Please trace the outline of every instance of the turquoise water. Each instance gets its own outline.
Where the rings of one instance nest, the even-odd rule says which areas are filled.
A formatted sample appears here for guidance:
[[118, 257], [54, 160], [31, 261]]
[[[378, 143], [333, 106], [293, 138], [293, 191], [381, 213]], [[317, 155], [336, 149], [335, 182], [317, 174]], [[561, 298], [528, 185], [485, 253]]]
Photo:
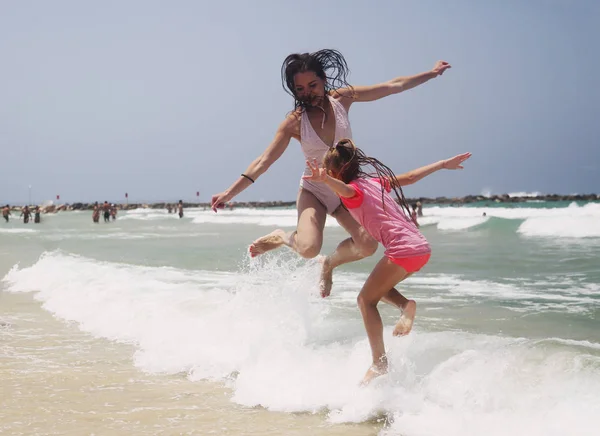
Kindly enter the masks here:
[[[40, 226], [13, 221], [0, 226], [0, 293], [3, 351], [13, 361], [28, 361], [28, 351], [19, 345], [28, 333], [19, 328], [38, 319], [46, 320], [35, 336], [43, 342], [45, 333], [58, 343], [87, 344], [105, 372], [115, 358], [126, 370], [144, 374], [144, 382], [167, 389], [173, 376], [190, 388], [222, 389], [227, 405], [222, 420], [236, 422], [248, 411], [260, 410], [260, 426], [273, 426], [284, 417], [303, 417], [293, 425], [316, 434], [528, 434], [595, 434], [600, 420], [600, 268], [600, 204], [523, 203], [515, 205], [471, 205], [464, 207], [425, 207], [421, 228], [434, 250], [428, 266], [399, 286], [400, 291], [419, 303], [415, 329], [407, 338], [393, 338], [390, 332], [399, 314], [389, 306], [381, 307], [392, 373], [366, 389], [356, 386], [370, 362], [368, 345], [356, 303], [357, 292], [381, 254], [337, 269], [331, 298], [318, 298], [319, 261], [299, 259], [285, 248], [252, 261], [245, 255], [248, 243], [277, 227], [292, 229], [296, 222], [295, 209], [240, 209], [218, 213], [188, 209], [183, 220], [156, 209], [122, 212], [116, 222], [92, 224], [90, 212], [73, 212], [44, 216]], [[346, 235], [333, 220], [328, 220], [323, 253], [329, 253]], [[2, 378], [17, 387], [23, 374], [8, 363]], [[118, 430], [152, 435], [152, 428], [133, 428], [124, 422]], [[102, 353], [107, 344], [124, 344], [117, 357]], [[8, 404], [1, 428], [14, 428]], [[246, 426], [233, 430], [228, 434], [249, 434]], [[208, 399], [200, 409], [217, 407]], [[167, 410], [165, 403], [155, 403], [155, 408]]]

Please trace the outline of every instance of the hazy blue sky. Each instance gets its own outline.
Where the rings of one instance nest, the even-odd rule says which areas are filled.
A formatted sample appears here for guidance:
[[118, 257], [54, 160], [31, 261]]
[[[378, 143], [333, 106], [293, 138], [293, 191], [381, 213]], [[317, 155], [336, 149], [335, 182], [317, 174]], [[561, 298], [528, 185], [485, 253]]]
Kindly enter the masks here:
[[[441, 58], [454, 67], [440, 78], [410, 91], [376, 102], [353, 105], [350, 115], [357, 144], [399, 172], [465, 151], [474, 152], [465, 172], [442, 172], [406, 189], [407, 196], [444, 196], [522, 191], [581, 193], [600, 192], [600, 51], [600, 2], [596, 1], [307, 1], [49, 1], [1, 1], [0, 6], [0, 202], [26, 202], [30, 183], [34, 201], [40, 202], [61, 195], [61, 201], [120, 201], [128, 191], [131, 201], [193, 199], [199, 190], [203, 202], [227, 187], [270, 142], [277, 126], [292, 107], [292, 99], [281, 89], [280, 63], [288, 54], [335, 47], [345, 55], [351, 70], [350, 83], [357, 85], [371, 84], [428, 70]], [[294, 140], [282, 158], [237, 200], [294, 200], [304, 163], [299, 144]]]

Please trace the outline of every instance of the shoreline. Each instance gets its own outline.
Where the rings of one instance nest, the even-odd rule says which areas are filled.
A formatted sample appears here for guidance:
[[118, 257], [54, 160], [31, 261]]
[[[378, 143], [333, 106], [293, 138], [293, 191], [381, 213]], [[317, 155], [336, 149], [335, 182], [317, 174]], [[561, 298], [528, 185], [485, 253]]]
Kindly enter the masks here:
[[[507, 194], [487, 196], [480, 195], [469, 195], [462, 197], [415, 197], [406, 199], [409, 204], [420, 202], [424, 205], [433, 204], [457, 206], [474, 203], [485, 202], [497, 204], [508, 203], [543, 202], [578, 201], [600, 201], [600, 194], [588, 194], [566, 195], [553, 194], [534, 196], [511, 196]], [[264, 208], [287, 207], [295, 206], [296, 201], [282, 201], [235, 201], [228, 203], [227, 209], [240, 208]], [[94, 203], [75, 202], [57, 205], [41, 206], [42, 212], [49, 213], [60, 211], [81, 210], [93, 210]], [[142, 203], [114, 203], [118, 210], [129, 210], [141, 208], [146, 209], [166, 209], [170, 203], [173, 207], [177, 203], [162, 202]], [[184, 208], [210, 208], [210, 202], [183, 202]], [[11, 206], [11, 210], [21, 211], [24, 206]], [[37, 205], [29, 205], [31, 209]]]

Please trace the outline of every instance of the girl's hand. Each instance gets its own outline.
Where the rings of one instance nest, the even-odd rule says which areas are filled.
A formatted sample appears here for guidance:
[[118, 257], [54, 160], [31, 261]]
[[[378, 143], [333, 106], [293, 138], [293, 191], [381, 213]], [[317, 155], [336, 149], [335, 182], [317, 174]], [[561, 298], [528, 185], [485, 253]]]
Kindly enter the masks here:
[[319, 168], [318, 164], [316, 159], [314, 159], [312, 164], [307, 159], [306, 164], [311, 169], [312, 175], [304, 175], [301, 179], [308, 180], [314, 182], [325, 182], [327, 175], [327, 171], [323, 168]]
[[462, 163], [471, 157], [471, 153], [467, 152], [453, 157], [449, 159], [444, 160], [443, 163], [443, 168], [445, 169], [449, 169], [453, 170], [458, 169], [463, 169]]

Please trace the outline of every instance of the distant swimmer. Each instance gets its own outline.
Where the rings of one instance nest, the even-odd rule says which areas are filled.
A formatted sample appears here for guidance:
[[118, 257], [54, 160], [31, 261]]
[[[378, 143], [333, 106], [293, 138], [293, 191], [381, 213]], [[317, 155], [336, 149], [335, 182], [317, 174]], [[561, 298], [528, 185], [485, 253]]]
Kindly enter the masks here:
[[110, 203], [109, 205], [107, 201], [105, 201], [102, 207], [103, 211], [103, 214], [104, 222], [110, 222]]
[[100, 209], [98, 203], [99, 202], [95, 202], [93, 208], [92, 218], [94, 223], [98, 223], [99, 221], [100, 213]]
[[[472, 155], [467, 153], [412, 171], [409, 175], [403, 174], [396, 176], [393, 171], [376, 159], [367, 156], [349, 139], [342, 139], [325, 154], [321, 169], [315, 158], [312, 163], [307, 161], [311, 174], [303, 176], [305, 180], [325, 184], [338, 195], [349, 212], [371, 236], [385, 247], [385, 255], [374, 268], [362, 288], [357, 299], [371, 348], [372, 362], [362, 381], [363, 386], [389, 370], [383, 338], [383, 324], [377, 305], [382, 300], [400, 309], [402, 313], [393, 331], [394, 337], [410, 334], [416, 313], [416, 302], [405, 297], [394, 288], [397, 284], [421, 269], [428, 263], [431, 252], [429, 243], [410, 218], [411, 212], [403, 193], [401, 186], [412, 183], [440, 169], [462, 169], [462, 163]], [[389, 194], [393, 190], [399, 203]], [[371, 166], [376, 173], [365, 172]]]
[[10, 208], [10, 207], [7, 203], [2, 209], [2, 215], [5, 220], [5, 222], [9, 223], [9, 216], [11, 215]]
[[116, 220], [117, 212], [117, 208], [115, 204], [111, 204], [111, 208], [110, 211], [111, 217], [113, 221]]
[[422, 203], [419, 201], [416, 203], [417, 207], [417, 213], [418, 217], [423, 217]]
[[36, 206], [34, 216], [34, 223], [36, 223], [36, 224], [41, 222], [40, 209], [40, 207], [38, 206]]
[[411, 218], [417, 227], [419, 227], [419, 225], [417, 219], [417, 213], [418, 215], [417, 209], [418, 207], [416, 203], [415, 202], [412, 206]]
[[184, 216], [183, 209], [183, 205], [182, 200], [179, 200], [177, 207], [178, 213], [179, 214], [179, 218], [182, 218]]
[[486, 211], [485, 213], [484, 211], [482, 216], [485, 217], [487, 216]]
[[170, 203], [166, 205], [167, 210], [170, 215], [172, 213], [172, 209], [173, 209]]
[[25, 206], [24, 209], [23, 208], [20, 216], [23, 216], [23, 221], [25, 224], [29, 223], [30, 218], [32, 214], [28, 206]]

